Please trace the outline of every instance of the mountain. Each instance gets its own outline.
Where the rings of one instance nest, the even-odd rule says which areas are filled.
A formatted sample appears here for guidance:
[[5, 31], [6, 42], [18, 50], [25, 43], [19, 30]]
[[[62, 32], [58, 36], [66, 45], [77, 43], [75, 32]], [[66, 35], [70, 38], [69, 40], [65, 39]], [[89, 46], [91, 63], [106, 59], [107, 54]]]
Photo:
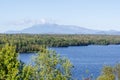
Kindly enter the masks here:
[[110, 30], [108, 31], [100, 31], [95, 34], [103, 34], [116, 35], [120, 35], [120, 31]]
[[114, 34], [112, 35], [120, 34], [120, 32], [118, 31], [111, 31], [113, 30], [109, 31], [102, 31], [89, 29], [77, 26], [71, 25], [65, 25], [51, 24], [48, 23], [44, 24], [40, 24], [34, 25], [31, 27], [24, 29], [20, 31], [8, 31], [5, 33], [22, 33], [37, 34]]

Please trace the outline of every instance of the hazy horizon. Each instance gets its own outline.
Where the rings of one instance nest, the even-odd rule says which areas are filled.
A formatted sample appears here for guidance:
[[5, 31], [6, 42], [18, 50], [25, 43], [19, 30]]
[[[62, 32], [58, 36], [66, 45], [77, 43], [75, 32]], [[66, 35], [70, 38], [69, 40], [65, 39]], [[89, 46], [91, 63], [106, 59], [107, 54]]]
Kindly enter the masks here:
[[39, 0], [22, 0], [18, 1], [14, 0], [9, 1], [7, 0], [2, 0], [4, 1], [0, 1], [0, 14], [1, 12], [0, 19], [0, 32], [3, 32], [11, 30], [22, 30], [22, 29], [30, 27], [35, 24], [50, 23], [54, 23], [62, 25], [74, 25], [90, 29], [99, 30], [115, 30], [120, 31], [120, 10], [120, 1], [118, 0], [98, 0], [100, 1], [92, 0], [62, 0], [58, 1], [54, 0], [43, 0], [45, 1]]

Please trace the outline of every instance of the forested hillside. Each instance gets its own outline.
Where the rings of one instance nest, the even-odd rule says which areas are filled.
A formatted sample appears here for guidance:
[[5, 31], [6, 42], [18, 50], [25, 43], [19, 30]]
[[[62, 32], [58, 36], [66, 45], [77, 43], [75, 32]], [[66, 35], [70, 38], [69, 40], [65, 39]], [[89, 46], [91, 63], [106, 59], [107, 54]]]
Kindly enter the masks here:
[[49, 47], [61, 47], [76, 46], [85, 46], [93, 44], [94, 45], [103, 45], [116, 44], [120, 44], [120, 36], [118, 35], [61, 35], [57, 34], [59, 35], [50, 34], [52, 35], [48, 34], [0, 34], [0, 47], [1, 49], [3, 45], [7, 43], [17, 46], [16, 47], [17, 52], [29, 52], [38, 51], [40, 50], [39, 46], [44, 45], [48, 46]]

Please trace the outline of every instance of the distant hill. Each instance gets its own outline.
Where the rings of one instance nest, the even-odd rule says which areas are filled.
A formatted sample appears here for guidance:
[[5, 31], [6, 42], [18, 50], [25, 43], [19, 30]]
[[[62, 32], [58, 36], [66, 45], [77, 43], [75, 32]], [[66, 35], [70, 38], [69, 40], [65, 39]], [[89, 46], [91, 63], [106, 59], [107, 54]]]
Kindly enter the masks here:
[[112, 31], [114, 30], [106, 31], [102, 31], [89, 29], [77, 26], [71, 25], [65, 25], [51, 24], [48, 23], [44, 24], [40, 24], [34, 25], [31, 27], [24, 29], [20, 31], [8, 31], [5, 33], [21, 33], [36, 34], [106, 34], [115, 35], [119, 35], [120, 33], [119, 31]]

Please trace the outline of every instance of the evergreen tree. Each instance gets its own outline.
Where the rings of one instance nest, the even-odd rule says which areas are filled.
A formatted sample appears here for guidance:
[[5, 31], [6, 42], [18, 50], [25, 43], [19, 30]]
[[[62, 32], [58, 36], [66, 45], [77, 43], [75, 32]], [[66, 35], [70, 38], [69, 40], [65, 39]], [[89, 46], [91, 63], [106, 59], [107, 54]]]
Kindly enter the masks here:
[[[34, 74], [35, 72], [34, 67], [31, 65], [24, 65], [22, 69], [20, 74], [18, 75], [20, 75], [19, 80], [35, 80]], [[38, 78], [37, 80], [39, 80]]]
[[18, 79], [19, 76], [18, 75], [19, 69], [18, 71], [19, 63], [19, 62], [17, 58], [18, 54], [16, 52], [15, 47], [11, 46], [10, 47], [7, 43], [7, 46], [6, 44], [4, 48], [2, 48], [2, 50], [0, 52], [0, 79], [3, 80], [14, 80]]

